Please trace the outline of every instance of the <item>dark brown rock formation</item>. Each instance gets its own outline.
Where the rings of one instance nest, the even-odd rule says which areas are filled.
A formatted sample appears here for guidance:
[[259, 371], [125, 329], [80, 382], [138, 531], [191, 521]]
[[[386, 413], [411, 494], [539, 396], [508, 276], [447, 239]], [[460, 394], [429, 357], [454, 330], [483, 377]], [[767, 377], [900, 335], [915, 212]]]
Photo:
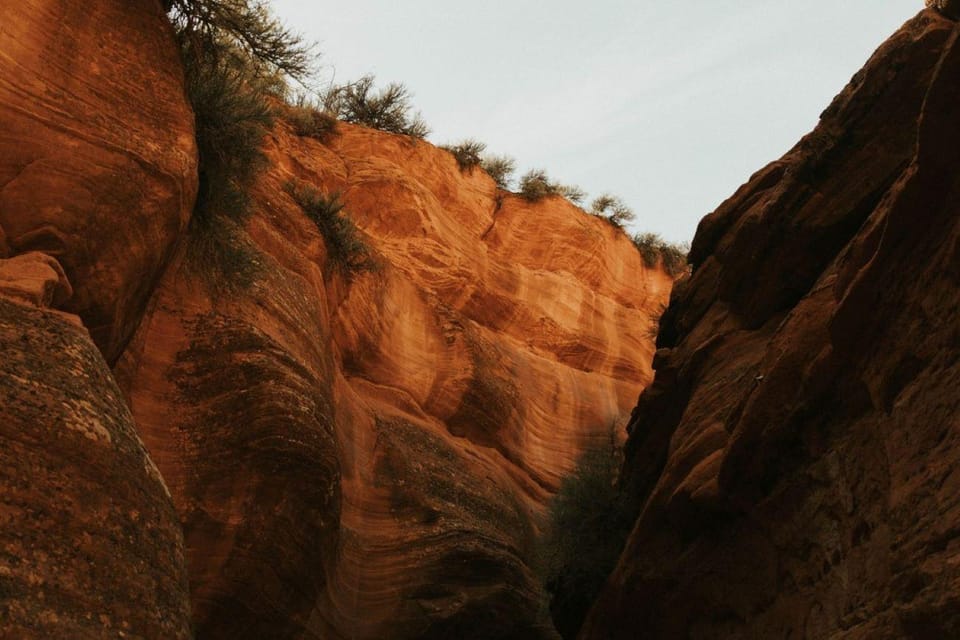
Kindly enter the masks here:
[[926, 0], [926, 6], [935, 8], [947, 16], [954, 19], [960, 19], [960, 3], [956, 0]]
[[[169, 493], [137, 435], [131, 415], [107, 365], [76, 317], [28, 305], [0, 295], [0, 408], [0, 638], [189, 638], [190, 632], [189, 604], [181, 530]], [[9, 275], [0, 259], [0, 274]], [[29, 289], [26, 282], [17, 291]]]
[[696, 271], [676, 290], [662, 323], [654, 384], [644, 392], [631, 423], [626, 469], [630, 488], [646, 497], [646, 504], [618, 566], [582, 632], [582, 638], [960, 638], [960, 224], [960, 30], [954, 21], [927, 9], [884, 44], [823, 115], [819, 126], [785, 157], [762, 170], [699, 226], [691, 256]]
[[162, 9], [155, 0], [20, 0], [0, 3], [0, 194], [0, 257], [38, 250], [58, 258], [76, 291], [65, 307], [81, 317], [109, 362], [114, 360], [132, 334], [163, 265], [188, 220], [196, 190], [196, 152], [193, 137], [193, 117], [185, 98], [177, 48]]

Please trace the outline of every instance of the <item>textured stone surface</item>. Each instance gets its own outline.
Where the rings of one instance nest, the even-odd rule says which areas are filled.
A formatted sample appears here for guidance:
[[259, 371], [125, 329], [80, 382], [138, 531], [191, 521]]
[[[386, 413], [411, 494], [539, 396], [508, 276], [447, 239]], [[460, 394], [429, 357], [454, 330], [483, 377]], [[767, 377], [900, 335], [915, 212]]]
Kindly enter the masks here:
[[957, 23], [926, 10], [887, 41], [822, 116], [819, 126], [783, 158], [757, 173], [735, 195], [701, 223], [691, 253], [695, 274], [675, 291], [661, 328], [654, 383], [644, 393], [631, 424], [627, 466], [630, 487], [648, 499], [627, 547], [583, 631], [582, 638], [944, 638], [960, 636], [960, 308], [960, 132], [956, 112], [960, 91], [960, 50]]
[[[425, 143], [346, 125], [328, 146], [278, 130], [270, 145], [271, 169], [256, 189], [257, 210], [243, 232], [223, 231], [235, 263], [259, 270], [249, 287], [228, 290], [227, 280], [183, 250], [163, 279], [142, 324], [116, 369], [141, 433], [171, 489], [184, 523], [197, 633], [206, 638], [552, 638], [529, 565], [543, 504], [589, 439], [605, 437], [611, 422], [624, 419], [651, 375], [649, 324], [666, 300], [673, 281], [659, 270], [647, 270], [628, 238], [599, 219], [586, 216], [558, 197], [535, 205], [498, 192], [485, 173], [461, 174], [452, 156]], [[367, 235], [382, 267], [347, 282], [327, 265], [324, 241], [283, 189], [290, 179], [345, 194], [347, 209]]]
[[159, 3], [154, 0], [20, 0], [0, 4], [0, 257], [31, 251], [42, 251], [57, 258], [76, 289], [65, 308], [80, 315], [109, 362], [115, 359], [132, 333], [170, 249], [187, 222], [196, 190], [196, 153], [193, 138], [193, 116], [186, 103], [176, 45]]
[[188, 593], [180, 527], [170, 495], [137, 436], [131, 416], [105, 362], [84, 329], [57, 312], [46, 311], [0, 296], [0, 573], [0, 638], [191, 638]]
[[61, 305], [72, 296], [72, 288], [57, 260], [46, 254], [38, 252], [31, 252], [7, 259], [0, 258], [0, 293], [9, 297], [18, 298], [39, 307], [49, 307], [53, 305]]
[[926, 0], [926, 6], [934, 8], [940, 11], [950, 18], [956, 19], [960, 19], [960, 3], [956, 0]]

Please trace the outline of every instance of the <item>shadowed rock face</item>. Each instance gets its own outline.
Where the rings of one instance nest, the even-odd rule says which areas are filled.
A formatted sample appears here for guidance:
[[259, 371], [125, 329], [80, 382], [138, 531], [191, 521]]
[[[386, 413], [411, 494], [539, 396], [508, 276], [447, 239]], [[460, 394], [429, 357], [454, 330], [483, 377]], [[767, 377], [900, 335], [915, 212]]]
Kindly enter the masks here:
[[960, 19], [960, 3], [955, 0], [926, 0], [926, 6], [935, 8], [947, 16], [954, 19]]
[[65, 307], [81, 317], [109, 362], [114, 360], [132, 334], [170, 249], [188, 220], [196, 190], [196, 152], [193, 137], [193, 117], [185, 98], [177, 48], [159, 3], [152, 0], [18, 0], [0, 4], [0, 192], [0, 258], [30, 251], [42, 251], [58, 258], [76, 291]]
[[[554, 638], [531, 567], [543, 504], [586, 444], [607, 434], [612, 421], [624, 418], [652, 373], [647, 365], [653, 350], [646, 328], [668, 296], [673, 279], [647, 267], [625, 235], [557, 198], [534, 204], [500, 193], [485, 173], [461, 173], [452, 155], [422, 142], [344, 124], [328, 144], [297, 138], [280, 125], [269, 144], [270, 169], [255, 189], [256, 210], [243, 230], [223, 231], [235, 265], [247, 268], [248, 285], [223, 276], [184, 246], [165, 275], [116, 371], [148, 448], [170, 487], [184, 524], [196, 633], [207, 638]], [[290, 180], [345, 194], [346, 209], [365, 233], [380, 262], [379, 270], [347, 279], [330, 264], [322, 236], [283, 188]]]
[[[60, 638], [97, 639], [106, 637], [191, 638], [188, 592], [180, 526], [168, 492], [136, 433], [131, 415], [105, 362], [76, 317], [27, 305], [0, 295], [0, 404], [3, 416], [0, 422], [0, 636], [7, 638]], [[7, 274], [1, 259], [0, 273]]]
[[930, 9], [909, 22], [882, 47], [825, 112], [818, 127], [783, 158], [762, 170], [700, 225], [692, 250], [693, 277], [676, 289], [662, 323], [654, 384], [644, 392], [631, 424], [626, 467], [630, 487], [648, 499], [620, 561], [582, 632], [582, 638], [946, 638], [960, 635], [960, 571], [956, 562], [960, 513], [960, 323], [960, 120], [960, 48], [957, 23]]

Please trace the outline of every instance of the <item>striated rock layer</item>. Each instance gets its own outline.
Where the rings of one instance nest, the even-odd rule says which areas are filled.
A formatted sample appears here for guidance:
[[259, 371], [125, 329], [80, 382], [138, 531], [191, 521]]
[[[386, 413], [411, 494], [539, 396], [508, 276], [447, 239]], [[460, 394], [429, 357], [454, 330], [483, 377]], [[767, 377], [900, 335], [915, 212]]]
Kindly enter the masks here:
[[957, 22], [926, 9], [885, 43], [824, 113], [818, 127], [783, 158], [763, 169], [701, 224], [692, 248], [693, 277], [676, 289], [661, 325], [654, 383], [643, 395], [631, 423], [626, 468], [629, 486], [647, 500], [619, 564], [581, 633], [583, 638], [943, 638], [960, 636], [960, 233], [960, 47]]
[[[504, 193], [481, 171], [462, 173], [449, 153], [410, 139], [343, 124], [329, 143], [297, 138], [280, 126], [269, 146], [270, 169], [255, 188], [256, 212], [242, 230], [223, 223], [215, 263], [195, 239], [182, 247], [153, 297], [142, 325], [115, 369], [141, 433], [170, 488], [184, 524], [196, 631], [205, 638], [553, 638], [532, 569], [534, 544], [544, 503], [584, 446], [623, 420], [652, 373], [647, 365], [654, 349], [647, 329], [669, 294], [672, 278], [646, 267], [625, 234], [556, 197], [534, 204]], [[347, 278], [331, 264], [323, 238], [284, 188], [289, 182], [339, 192], [378, 258], [379, 269]]]
[[197, 186], [193, 117], [185, 99], [177, 46], [159, 3], [154, 0], [15, 0], [0, 4], [0, 258], [30, 251], [41, 251], [58, 258], [76, 291], [65, 307], [80, 316], [109, 362], [116, 359], [134, 329], [166, 259], [189, 218]]

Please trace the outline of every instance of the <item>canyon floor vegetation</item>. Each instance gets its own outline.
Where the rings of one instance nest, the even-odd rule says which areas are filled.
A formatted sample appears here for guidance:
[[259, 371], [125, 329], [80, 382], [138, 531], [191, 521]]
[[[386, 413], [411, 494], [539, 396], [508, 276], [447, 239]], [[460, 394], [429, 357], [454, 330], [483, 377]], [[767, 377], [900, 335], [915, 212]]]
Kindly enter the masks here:
[[617, 482], [622, 460], [622, 451], [611, 428], [608, 439], [585, 448], [571, 474], [564, 478], [557, 493], [550, 503], [546, 531], [540, 550], [540, 571], [545, 590], [550, 595], [549, 609], [556, 628], [564, 638], [575, 638], [585, 617], [620, 555], [639, 508]]

